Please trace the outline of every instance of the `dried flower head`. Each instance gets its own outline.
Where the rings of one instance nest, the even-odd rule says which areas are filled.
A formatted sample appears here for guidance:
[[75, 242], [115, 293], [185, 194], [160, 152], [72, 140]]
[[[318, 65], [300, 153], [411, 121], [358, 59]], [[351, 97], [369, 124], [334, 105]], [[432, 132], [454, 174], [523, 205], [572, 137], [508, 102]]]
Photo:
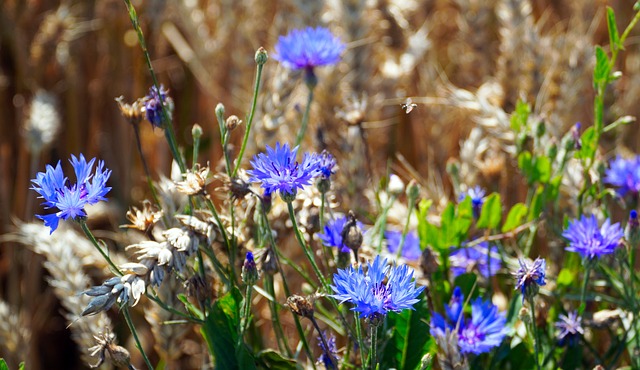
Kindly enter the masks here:
[[104, 332], [99, 335], [94, 337], [97, 344], [89, 348], [91, 356], [99, 356], [98, 363], [89, 366], [92, 368], [98, 368], [104, 363], [107, 353], [111, 361], [116, 367], [130, 367], [130, 354], [125, 348], [116, 344], [116, 338], [114, 334], [110, 332]]
[[[347, 224], [348, 218], [347, 216], [345, 216], [332, 220], [327, 221], [323, 229], [323, 233], [318, 233], [317, 235], [324, 245], [328, 247], [334, 247], [339, 248], [340, 251], [345, 252], [350, 252], [350, 248], [344, 244], [342, 235], [346, 224]], [[356, 220], [356, 227], [362, 229], [363, 227], [362, 223]]]
[[132, 224], [121, 225], [121, 227], [135, 229], [145, 232], [150, 231], [156, 223], [160, 221], [163, 215], [163, 210], [156, 210], [155, 208], [149, 200], [144, 200], [142, 210], [141, 210], [134, 206], [126, 212], [126, 217]]
[[56, 208], [58, 212], [45, 215], [35, 215], [40, 219], [50, 228], [51, 233], [56, 230], [60, 219], [66, 220], [70, 218], [86, 217], [85, 206], [107, 200], [105, 196], [112, 188], [105, 185], [111, 174], [111, 170], [104, 168], [104, 161], [98, 161], [95, 172], [91, 174], [95, 161], [95, 157], [87, 163], [84, 156], [80, 153], [79, 160], [75, 155], [71, 156], [70, 162], [74, 169], [77, 181], [72, 187], [69, 181], [64, 175], [59, 161], [55, 168], [50, 165], [46, 165], [46, 171], [38, 173], [32, 181], [33, 185], [31, 189], [35, 191], [45, 200], [42, 204], [48, 209]]
[[43, 90], [39, 90], [34, 96], [29, 109], [28, 118], [25, 122], [24, 127], [24, 135], [31, 153], [36, 153], [51, 145], [57, 136], [60, 130], [60, 116], [57, 109], [57, 104], [55, 96]]
[[312, 319], [314, 315], [313, 297], [304, 297], [294, 294], [287, 298], [287, 302], [286, 304], [293, 313], [299, 316], [306, 317]]
[[132, 125], [136, 125], [140, 123], [145, 116], [145, 105], [143, 99], [139, 99], [132, 103], [133, 104], [124, 103], [124, 98], [125, 97], [121, 96], [115, 99], [118, 104], [119, 109], [124, 118]]
[[194, 195], [205, 194], [206, 190], [207, 178], [210, 171], [209, 166], [206, 166], [202, 168], [197, 164], [194, 169], [190, 170], [183, 174], [183, 181], [176, 182], [176, 187], [178, 191], [184, 194], [189, 195]]

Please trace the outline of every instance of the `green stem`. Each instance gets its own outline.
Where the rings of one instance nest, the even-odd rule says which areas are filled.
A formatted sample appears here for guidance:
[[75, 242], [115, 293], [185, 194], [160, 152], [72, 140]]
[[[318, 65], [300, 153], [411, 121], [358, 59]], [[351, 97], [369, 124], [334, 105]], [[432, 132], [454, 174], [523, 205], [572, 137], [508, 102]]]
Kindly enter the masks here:
[[264, 64], [258, 63], [257, 68], [252, 103], [251, 108], [244, 135], [242, 144], [237, 160], [236, 165], [234, 169], [231, 178], [235, 177], [241, 165], [244, 153], [246, 149], [251, 128], [254, 117], [260, 85], [261, 77]]
[[307, 105], [302, 119], [300, 128], [296, 138], [295, 146], [299, 146], [304, 136], [307, 129], [309, 118], [311, 105], [313, 100], [314, 94], [314, 89], [313, 85], [308, 85], [309, 92], [307, 101]]
[[407, 219], [406, 219], [402, 234], [401, 240], [399, 244], [396, 256], [397, 260], [401, 257], [403, 248], [405, 243], [406, 237], [408, 233], [410, 222], [412, 212], [413, 208], [412, 205], [415, 204], [415, 200], [417, 200], [413, 197], [410, 197], [409, 201], [408, 199], [408, 206], [409, 204]]
[[329, 352], [329, 347], [325, 338], [324, 334], [321, 330], [317, 322], [313, 316], [311, 316], [310, 319], [317, 332], [325, 350], [325, 355], [330, 359], [329, 361], [330, 367], [329, 365], [328, 369], [336, 369], [337, 365], [338, 364], [334, 364], [334, 359], [333, 355]]
[[241, 320], [240, 334], [238, 340], [238, 345], [242, 340], [245, 332], [249, 324], [250, 318], [250, 308], [252, 292], [252, 285], [247, 285], [245, 293], [245, 299], [242, 319]]
[[530, 307], [532, 323], [531, 325], [532, 333], [534, 338], [535, 360], [537, 368], [539, 370], [541, 369], [540, 358], [540, 338], [536, 322], [535, 310], [534, 299], [532, 295], [528, 299]]
[[[123, 0], [127, 8], [131, 22], [137, 34], [139, 43], [141, 47], [144, 57], [154, 85], [158, 92], [160, 92], [160, 86], [153, 68], [142, 30], [140, 26], [139, 19], [135, 10], [130, 0]], [[165, 107], [161, 94], [158, 94], [160, 101], [163, 122], [165, 126], [164, 129], [165, 136], [169, 145], [171, 152], [182, 173], [186, 173], [186, 167], [180, 154], [177, 147], [172, 121]]]
[[[384, 238], [384, 234], [386, 227], [387, 214], [390, 208], [393, 204], [397, 198], [394, 194], [389, 199], [387, 203], [384, 207], [380, 216], [377, 222], [378, 226], [377, 231], [378, 229], [378, 240], [376, 252], [380, 254], [382, 250], [382, 245]], [[375, 224], [374, 227], [375, 229]]]
[[136, 330], [133, 324], [128, 308], [125, 304], [122, 308], [122, 311], [126, 322], [131, 332], [135, 342], [136, 346], [140, 352], [146, 364], [150, 370], [154, 370], [154, 369], [142, 346]]
[[[212, 214], [215, 220], [219, 224], [219, 229], [223, 237], [223, 239], [229, 255], [229, 259], [235, 258], [235, 256], [232, 257], [231, 254], [233, 253], [230, 242], [227, 235], [223, 224], [212, 201], [209, 196], [205, 196], [205, 202], [208, 208]], [[230, 275], [231, 273], [230, 279], [234, 285], [236, 283], [236, 279], [235, 266], [232, 264], [230, 264]]]
[[370, 361], [370, 369], [376, 369], [377, 361], [377, 335], [378, 327], [372, 323], [370, 323], [370, 334], [371, 340]]
[[365, 365], [366, 359], [364, 355], [364, 342], [362, 336], [362, 329], [360, 319], [357, 314], [358, 313], [354, 312], [354, 317], [356, 329], [356, 336], [360, 354], [361, 360], [362, 370], [366, 369], [365, 368]]
[[76, 220], [80, 225], [84, 233], [94, 246], [100, 253], [104, 258], [116, 274], [123, 277], [123, 273], [120, 270], [114, 263], [107, 254], [102, 248], [88, 227], [84, 218], [76, 218]]
[[147, 291], [146, 294], [147, 297], [159, 305], [163, 309], [168, 312], [182, 317], [189, 321], [200, 325], [204, 324], [204, 321], [198, 318], [192, 316], [183, 312], [179, 311], [163, 302], [160, 298]]
[[592, 267], [592, 261], [585, 261], [586, 264], [584, 278], [581, 290], [580, 301], [579, 311], [579, 315], [582, 316], [584, 311], [585, 311], [586, 306], [586, 302], [585, 302], [588, 283], [589, 278], [591, 269]]
[[288, 209], [290, 218], [292, 222], [294, 230], [294, 233], [307, 258], [310, 262], [314, 271], [316, 274], [322, 286], [326, 293], [331, 292], [330, 288], [318, 266], [315, 260], [313, 253], [310, 249], [306, 243], [298, 226], [293, 207], [292, 202], [287, 202]]
[[269, 305], [271, 313], [271, 318], [273, 322], [274, 329], [276, 336], [278, 344], [280, 350], [286, 352], [287, 356], [291, 358], [293, 354], [290, 348], [280, 321], [278, 311], [278, 307], [275, 301], [275, 293], [274, 287], [273, 276], [268, 273], [265, 282], [266, 290], [271, 296], [274, 300], [269, 300]]

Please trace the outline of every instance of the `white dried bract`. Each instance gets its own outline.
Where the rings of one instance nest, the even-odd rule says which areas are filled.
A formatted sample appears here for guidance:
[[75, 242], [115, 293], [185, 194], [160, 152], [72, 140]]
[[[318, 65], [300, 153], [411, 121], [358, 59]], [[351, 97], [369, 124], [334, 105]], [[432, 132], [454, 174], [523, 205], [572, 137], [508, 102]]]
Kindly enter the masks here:
[[142, 295], [146, 290], [146, 284], [144, 279], [136, 274], [124, 274], [126, 275], [111, 278], [105, 281], [102, 285], [92, 287], [81, 293], [93, 297], [81, 314], [82, 316], [93, 315], [111, 308], [116, 302], [123, 306], [135, 306], [139, 301]]
[[56, 101], [55, 96], [43, 90], [39, 90], [34, 96], [30, 106], [28, 117], [24, 125], [24, 136], [32, 153], [36, 153], [42, 150], [52, 144], [60, 130], [60, 116], [56, 107]]
[[160, 221], [163, 215], [163, 210], [156, 211], [150, 200], [144, 200], [142, 210], [134, 206], [126, 212], [126, 218], [132, 223], [130, 224], [123, 225], [120, 227], [136, 229], [145, 232], [151, 229], [156, 223]]
[[176, 181], [176, 187], [178, 191], [187, 195], [205, 194], [205, 187], [207, 183], [207, 178], [210, 171], [208, 166], [201, 168], [197, 165], [193, 170], [190, 170], [183, 174], [183, 181]]

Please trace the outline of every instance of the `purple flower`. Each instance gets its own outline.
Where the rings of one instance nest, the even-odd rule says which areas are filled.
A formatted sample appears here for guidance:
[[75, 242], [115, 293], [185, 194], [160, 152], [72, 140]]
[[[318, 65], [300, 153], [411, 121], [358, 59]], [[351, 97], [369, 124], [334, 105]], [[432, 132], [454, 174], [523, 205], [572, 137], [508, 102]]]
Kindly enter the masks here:
[[558, 340], [560, 345], [563, 346], [567, 344], [570, 346], [574, 346], [579, 341], [580, 337], [584, 334], [584, 330], [582, 327], [582, 318], [578, 315], [576, 311], [572, 311], [567, 315], [560, 314], [558, 318], [560, 319], [555, 323], [555, 327], [559, 329]]
[[161, 84], [159, 90], [154, 86], [150, 87], [148, 95], [144, 99], [145, 111], [147, 120], [155, 127], [162, 127], [162, 102], [164, 102], [166, 108], [169, 103], [168, 91]]
[[327, 151], [323, 150], [319, 157], [319, 168], [322, 179], [329, 179], [335, 172], [334, 168], [336, 165], [336, 161], [334, 157]]
[[64, 175], [59, 160], [55, 168], [50, 165], [46, 165], [46, 171], [37, 173], [36, 178], [31, 180], [33, 184], [31, 189], [37, 192], [44, 201], [45, 209], [57, 209], [56, 213], [44, 215], [35, 215], [40, 219], [51, 229], [51, 233], [56, 230], [60, 219], [66, 220], [70, 218], [85, 217], [86, 213], [84, 207], [88, 204], [93, 204], [106, 199], [105, 195], [110, 191], [111, 187], [107, 187], [106, 183], [111, 174], [111, 170], [104, 169], [104, 161], [98, 161], [95, 172], [91, 175], [96, 159], [92, 159], [87, 163], [84, 156], [80, 154], [79, 159], [72, 154], [70, 161], [75, 172], [77, 182], [72, 185]]
[[275, 148], [266, 147], [266, 153], [260, 153], [255, 156], [251, 162], [254, 170], [247, 171], [250, 176], [250, 182], [260, 182], [262, 187], [270, 193], [278, 191], [285, 201], [290, 201], [294, 199], [298, 189], [302, 189], [305, 185], [309, 185], [312, 179], [320, 174], [319, 161], [318, 155], [314, 153], [305, 153], [303, 157], [302, 163], [297, 162], [296, 157], [299, 146], [291, 150], [288, 144], [281, 145], [277, 142]]
[[275, 47], [274, 59], [279, 61], [288, 68], [296, 70], [301, 69], [311, 70], [315, 67], [327, 65], [336, 64], [340, 59], [340, 55], [346, 46], [327, 29], [322, 27], [312, 28], [308, 27], [304, 30], [294, 30], [285, 36], [280, 36]]
[[425, 287], [417, 287], [413, 278], [413, 270], [405, 265], [389, 267], [387, 260], [377, 256], [373, 262], [368, 262], [366, 272], [361, 266], [356, 269], [352, 266], [345, 269], [339, 269], [334, 276], [332, 288], [335, 294], [331, 296], [343, 302], [351, 302], [354, 306], [352, 310], [360, 313], [360, 317], [372, 319], [379, 316], [384, 316], [390, 311], [399, 312], [405, 309], [413, 309], [413, 305], [419, 301], [418, 297]]
[[523, 259], [519, 259], [520, 268], [515, 275], [517, 280], [516, 289], [520, 289], [522, 293], [524, 302], [525, 297], [536, 294], [540, 285], [541, 286], [546, 285], [545, 277], [546, 275], [546, 259], [537, 258], [532, 264]]
[[491, 256], [489, 256], [488, 245], [486, 241], [471, 247], [463, 247], [456, 250], [453, 247], [449, 259], [450, 270], [454, 278], [462, 274], [475, 270], [479, 272], [483, 277], [487, 278], [496, 273], [502, 266], [501, 260], [494, 256], [498, 251], [496, 246], [491, 246]]
[[[420, 243], [417, 233], [413, 231], [407, 233], [402, 249], [402, 257], [409, 261], [415, 261], [419, 260], [422, 254]], [[385, 237], [387, 241], [387, 247], [390, 253], [397, 254], [402, 238], [402, 232], [398, 231], [385, 231]]]
[[327, 337], [324, 333], [323, 335], [327, 338], [326, 343], [328, 348], [326, 349], [321, 337], [318, 338], [319, 345], [323, 353], [319, 356], [318, 361], [324, 365], [326, 369], [336, 369], [338, 362], [339, 358], [337, 355], [336, 340], [334, 336]]
[[[318, 233], [317, 235], [324, 245], [328, 247], [335, 247], [340, 248], [340, 251], [346, 253], [350, 252], [349, 247], [344, 244], [343, 239], [343, 234], [344, 228], [348, 220], [347, 215], [342, 217], [334, 220], [330, 220], [325, 224], [323, 233]], [[360, 221], [356, 222], [356, 226], [362, 230], [363, 229], [363, 225]]]
[[640, 156], [635, 156], [634, 158], [626, 159], [620, 156], [610, 162], [609, 168], [605, 173], [604, 182], [619, 188], [617, 191], [620, 196], [623, 196], [630, 192], [636, 194], [640, 191]]
[[464, 201], [468, 197], [472, 198], [471, 199], [473, 211], [475, 218], [479, 217], [484, 201], [486, 194], [485, 190], [479, 186], [474, 187], [469, 189], [465, 192], [460, 193], [458, 200], [460, 202]]
[[483, 302], [480, 297], [471, 303], [471, 319], [465, 319], [463, 315], [463, 307], [464, 297], [459, 287], [456, 287], [451, 298], [450, 304], [445, 306], [446, 318], [439, 314], [434, 312], [432, 313], [430, 334], [434, 336], [445, 336], [447, 330], [456, 331], [458, 335], [458, 345], [462, 353], [470, 353], [479, 354], [487, 352], [500, 345], [509, 330], [505, 327], [506, 323], [505, 312], [498, 312], [498, 308], [488, 300]]
[[603, 255], [613, 253], [618, 245], [623, 235], [623, 231], [618, 223], [611, 225], [609, 219], [606, 219], [600, 228], [594, 215], [588, 218], [583, 215], [580, 220], [575, 219], [569, 223], [569, 225], [562, 235], [569, 241], [569, 245], [565, 250], [579, 253], [583, 258], [590, 259], [599, 258]]

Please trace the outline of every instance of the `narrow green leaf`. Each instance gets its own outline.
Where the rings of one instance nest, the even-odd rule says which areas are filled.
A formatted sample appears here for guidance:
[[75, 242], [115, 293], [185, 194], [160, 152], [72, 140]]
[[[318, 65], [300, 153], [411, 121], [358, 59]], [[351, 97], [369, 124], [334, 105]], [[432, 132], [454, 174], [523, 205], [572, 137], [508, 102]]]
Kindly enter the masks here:
[[432, 204], [432, 201], [423, 199], [419, 202], [418, 209], [418, 234], [420, 242], [420, 246], [423, 251], [428, 245], [432, 245], [435, 249], [435, 245], [433, 243], [432, 234], [429, 230], [429, 224], [427, 220], [428, 211]]
[[202, 320], [204, 320], [204, 315], [201, 310], [200, 310], [191, 303], [188, 300], [188, 299], [185, 294], [180, 294], [179, 293], [178, 298], [185, 306], [185, 307], [188, 311], [188, 312]]
[[536, 190], [536, 192], [533, 197], [530, 204], [529, 208], [529, 212], [527, 217], [527, 221], [532, 221], [538, 218], [541, 212], [544, 205], [544, 188], [540, 185]]
[[601, 84], [607, 81], [610, 70], [610, 63], [609, 58], [606, 54], [604, 50], [600, 46], [596, 46], [596, 64], [594, 70], [593, 77], [594, 85], [596, 88]]
[[576, 153], [577, 159], [582, 159], [591, 158], [595, 152], [598, 144], [596, 134], [593, 125], [585, 130], [581, 136], [582, 148]]
[[485, 228], [492, 229], [497, 228], [500, 223], [502, 215], [502, 208], [500, 196], [498, 193], [494, 193], [487, 197], [482, 208], [480, 216], [476, 225], [477, 228], [481, 229]]
[[512, 114], [510, 120], [510, 124], [512, 129], [517, 133], [518, 133], [527, 125], [527, 121], [530, 113], [530, 106], [526, 103], [518, 99], [515, 110]]
[[615, 15], [613, 10], [611, 7], [607, 7], [607, 21], [610, 43], [610, 48], [612, 55], [616, 51], [622, 48], [622, 46], [620, 43], [620, 37], [619, 32], [617, 27]]
[[284, 357], [278, 352], [272, 349], [266, 349], [257, 354], [257, 358], [261, 365], [264, 369], [273, 370], [300, 370], [303, 368], [297, 364], [295, 360]]
[[3, 358], [0, 358], [0, 370], [9, 370], [8, 366]]
[[522, 225], [523, 221], [527, 215], [528, 207], [522, 203], [516, 203], [510, 210], [507, 216], [506, 220], [501, 229], [503, 233], [508, 232], [516, 228], [521, 225]]
[[567, 268], [563, 268], [558, 275], [557, 280], [557, 285], [560, 287], [567, 287], [572, 285], [576, 277], [576, 273], [570, 269]]

